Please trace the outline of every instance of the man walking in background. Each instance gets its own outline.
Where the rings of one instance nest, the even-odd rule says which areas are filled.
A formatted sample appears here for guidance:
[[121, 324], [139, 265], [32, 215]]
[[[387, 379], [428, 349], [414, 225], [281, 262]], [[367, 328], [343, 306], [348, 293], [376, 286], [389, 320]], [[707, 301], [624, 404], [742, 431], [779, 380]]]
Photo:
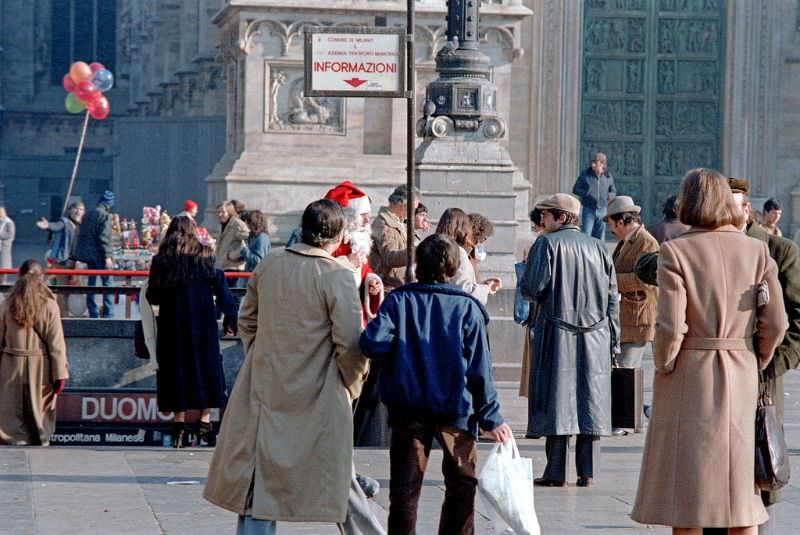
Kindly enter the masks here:
[[[100, 198], [94, 209], [84, 216], [78, 236], [75, 252], [76, 260], [86, 263], [88, 268], [93, 270], [106, 269], [113, 269], [113, 258], [111, 209], [114, 203], [114, 195], [112, 191], [106, 190]], [[107, 293], [102, 296], [102, 309], [99, 314], [94, 298], [96, 294], [87, 294], [87, 306], [90, 318], [99, 318], [101, 313], [103, 318], [114, 318], [114, 312], [113, 305], [114, 295]], [[104, 274], [101, 278], [103, 286], [108, 287], [113, 285], [113, 277]], [[88, 285], [93, 287], [96, 283], [96, 275], [88, 276]]]
[[600, 240], [605, 240], [605, 224], [603, 219], [607, 212], [607, 204], [617, 196], [613, 176], [607, 173], [607, 159], [605, 154], [598, 152], [593, 156], [589, 166], [577, 179], [573, 189], [573, 194], [579, 198], [582, 204], [581, 227], [582, 232]]

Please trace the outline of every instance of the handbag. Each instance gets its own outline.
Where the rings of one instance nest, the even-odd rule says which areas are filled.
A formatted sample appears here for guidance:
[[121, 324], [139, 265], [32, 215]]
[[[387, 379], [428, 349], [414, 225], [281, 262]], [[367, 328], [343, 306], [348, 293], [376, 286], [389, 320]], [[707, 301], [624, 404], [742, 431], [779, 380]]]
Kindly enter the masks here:
[[525, 325], [529, 321], [530, 304], [522, 295], [520, 286], [522, 281], [525, 267], [525, 262], [519, 262], [515, 264], [515, 272], [517, 281], [515, 291], [513, 316], [516, 323], [520, 325]]
[[774, 403], [774, 398], [776, 389], [774, 364], [770, 363], [762, 373], [755, 424], [755, 480], [758, 488], [765, 491], [772, 491], [780, 489], [787, 484], [790, 478], [790, 467], [783, 426]]
[[611, 390], [612, 428], [631, 428], [637, 433], [642, 432], [644, 425], [643, 411], [644, 389], [644, 380], [642, 368], [635, 368], [613, 367], [611, 375]]

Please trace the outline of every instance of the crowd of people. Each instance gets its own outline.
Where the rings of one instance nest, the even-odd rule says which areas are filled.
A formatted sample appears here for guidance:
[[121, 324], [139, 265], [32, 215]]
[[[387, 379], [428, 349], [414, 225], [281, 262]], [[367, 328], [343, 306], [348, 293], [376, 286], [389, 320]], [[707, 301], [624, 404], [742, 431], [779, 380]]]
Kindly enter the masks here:
[[[367, 503], [378, 483], [355, 473], [353, 446], [389, 447], [389, 534], [414, 533], [422, 483], [434, 440], [442, 447], [445, 490], [439, 533], [473, 534], [478, 434], [500, 443], [511, 438], [493, 386], [486, 303], [502, 286], [498, 277], [481, 278], [478, 269], [494, 227], [486, 217], [453, 207], [443, 211], [433, 234], [418, 192], [399, 185], [373, 218], [370, 197], [347, 180], [307, 206], [284, 251], [271, 250], [265, 215], [231, 199], [215, 207], [221, 230], [214, 244], [206, 241], [195, 220], [197, 205], [188, 201], [163, 234], [142, 294], [152, 320], [144, 338], [154, 342], [159, 411], [174, 413], [172, 447], [187, 446], [187, 410], [200, 411], [196, 429], [200, 445], [215, 446], [203, 497], [239, 515], [237, 533], [275, 534], [277, 521], [334, 522], [343, 533], [385, 533]], [[567, 487], [567, 448], [573, 434], [578, 488], [596, 484], [600, 437], [626, 433], [611, 426], [611, 376], [613, 367], [642, 368], [644, 356], [652, 354], [655, 371], [648, 429], [632, 518], [640, 523], [672, 526], [675, 533], [728, 532], [748, 535], [769, 529], [770, 509], [779, 498], [774, 492], [754, 493], [755, 413], [762, 369], [775, 370], [779, 401], [782, 375], [800, 364], [800, 269], [797, 246], [776, 232], [781, 204], [768, 200], [763, 226], [754, 221], [748, 182], [702, 168], [687, 172], [677, 193], [663, 203], [664, 220], [647, 229], [642, 223], [642, 209], [632, 197], [617, 194], [603, 154], [596, 154], [570, 194], [560, 192], [537, 202], [530, 214], [536, 236], [516, 283], [525, 302], [526, 345], [520, 393], [528, 398], [527, 437], [545, 437], [546, 466], [534, 486]], [[47, 444], [54, 427], [55, 401], [69, 375], [57, 301], [45, 284], [40, 263], [26, 261], [0, 313], [0, 444]], [[78, 260], [95, 267], [110, 267], [106, 222], [115, 197], [107, 191], [89, 213], [76, 202], [58, 222], [41, 221], [38, 226], [54, 233], [49, 257], [60, 267]], [[229, 395], [222, 368], [217, 321], [221, 314], [223, 334], [241, 336], [245, 358]], [[413, 201], [413, 265], [408, 267], [406, 215]], [[210, 410], [225, 406], [225, 416], [217, 436]], [[247, 283], [243, 299], [237, 304], [228, 287]], [[89, 313], [109, 318], [113, 309], [106, 302]], [[612, 251], [603, 240], [606, 229], [618, 240]], [[226, 278], [225, 272], [252, 272], [248, 278]], [[31, 388], [32, 377], [46, 388]]]

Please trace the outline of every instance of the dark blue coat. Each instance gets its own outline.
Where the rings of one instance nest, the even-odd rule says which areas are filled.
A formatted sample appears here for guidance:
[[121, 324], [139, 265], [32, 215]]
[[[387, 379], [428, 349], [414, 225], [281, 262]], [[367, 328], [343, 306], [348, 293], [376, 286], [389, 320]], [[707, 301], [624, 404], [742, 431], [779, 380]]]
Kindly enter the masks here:
[[594, 173], [590, 166], [576, 180], [573, 190], [573, 194], [579, 198], [583, 207], [587, 209], [596, 209], [599, 207], [602, 211], [606, 210], [608, 202], [616, 196], [616, 190], [613, 176], [609, 174], [603, 173], [598, 177]]
[[489, 318], [485, 309], [476, 299], [452, 285], [411, 283], [400, 287], [389, 294], [379, 309], [377, 317], [368, 324], [360, 339], [361, 350], [369, 358], [382, 360], [380, 392], [383, 403], [387, 405], [391, 418], [433, 421], [442, 425], [467, 430], [477, 437], [478, 425], [485, 430], [493, 430], [503, 422], [492, 379], [492, 365], [486, 330]]
[[215, 270], [213, 277], [204, 276], [197, 265], [197, 272], [190, 282], [181, 287], [162, 287], [157, 284], [159, 270], [170, 268], [157, 254], [152, 261], [148, 290], [146, 295], [150, 305], [159, 305], [156, 355], [159, 368], [157, 375], [157, 394], [159, 410], [163, 412], [222, 407], [225, 402], [225, 384], [219, 343], [214, 296], [217, 305], [225, 315], [224, 324], [235, 326], [237, 321], [237, 310], [222, 271]]

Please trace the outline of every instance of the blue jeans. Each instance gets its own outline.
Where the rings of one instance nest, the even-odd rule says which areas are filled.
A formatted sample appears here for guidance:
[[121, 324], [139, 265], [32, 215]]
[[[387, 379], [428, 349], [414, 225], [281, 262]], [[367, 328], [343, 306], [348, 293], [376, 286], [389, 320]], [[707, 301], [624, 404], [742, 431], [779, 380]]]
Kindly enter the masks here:
[[605, 234], [606, 226], [603, 220], [607, 212], [606, 209], [589, 208], [583, 207], [581, 215], [581, 231], [586, 234], [603, 241], [605, 240]]
[[[114, 318], [114, 295], [110, 294], [104, 294], [102, 298], [103, 305], [102, 314], [103, 318]], [[95, 294], [87, 294], [87, 307], [90, 318], [96, 318], [100, 317], [95, 300]], [[113, 277], [109, 275], [107, 276], [101, 276], [102, 286], [108, 287], [113, 285]], [[105, 269], [105, 264], [91, 262], [87, 262], [88, 269]], [[95, 286], [97, 276], [91, 274], [88, 278], [88, 286]]]

